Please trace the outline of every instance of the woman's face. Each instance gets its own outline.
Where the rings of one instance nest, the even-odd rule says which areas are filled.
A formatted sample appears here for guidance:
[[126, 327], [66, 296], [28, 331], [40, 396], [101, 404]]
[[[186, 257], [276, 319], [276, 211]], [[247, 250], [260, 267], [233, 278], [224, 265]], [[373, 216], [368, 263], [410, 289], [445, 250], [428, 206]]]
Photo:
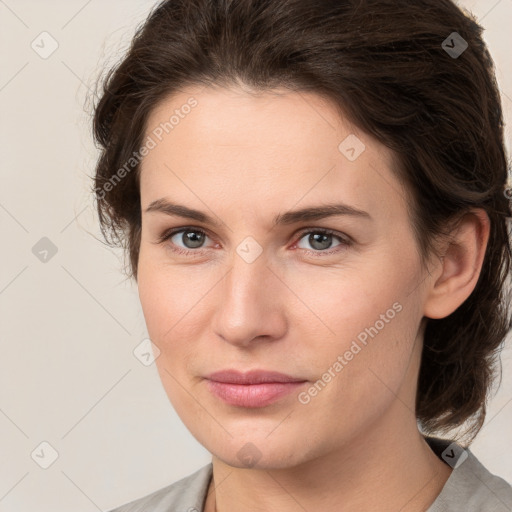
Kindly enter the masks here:
[[[152, 139], [141, 167], [142, 232], [138, 270], [139, 294], [150, 338], [160, 351], [156, 364], [167, 395], [187, 428], [207, 450], [232, 466], [242, 467], [257, 462], [259, 467], [290, 467], [334, 451], [379, 428], [385, 418], [412, 418], [421, 346], [420, 326], [426, 294], [424, 282], [428, 272], [421, 266], [407, 209], [404, 191], [392, 172], [391, 151], [338, 116], [333, 106], [314, 94], [280, 91], [253, 96], [241, 90], [188, 88], [159, 104], [148, 120], [146, 136]], [[219, 385], [213, 393], [208, 375], [228, 368], [244, 372], [256, 369], [285, 373], [301, 382], [255, 388]], [[344, 204], [332, 215], [308, 215], [306, 210]], [[199, 212], [187, 217], [184, 209], [163, 206], [165, 202]], [[172, 228], [179, 232], [159, 244], [158, 239]]]

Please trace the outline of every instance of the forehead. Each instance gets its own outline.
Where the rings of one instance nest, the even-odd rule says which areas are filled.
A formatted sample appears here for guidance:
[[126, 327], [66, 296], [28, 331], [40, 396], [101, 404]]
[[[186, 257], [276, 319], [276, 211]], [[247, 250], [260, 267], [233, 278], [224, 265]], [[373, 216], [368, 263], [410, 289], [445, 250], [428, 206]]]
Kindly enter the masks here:
[[[331, 147], [343, 133], [357, 133], [358, 129], [336, 111], [335, 105], [329, 100], [311, 92], [301, 92], [278, 89], [258, 92], [241, 88], [201, 87], [188, 87], [161, 100], [151, 113], [146, 124], [146, 135], [153, 133], [160, 139], [172, 133], [179, 138], [195, 139], [204, 146], [212, 145], [221, 146], [257, 146], [261, 148], [278, 145], [293, 147], [294, 151], [301, 151], [297, 144], [305, 139], [314, 140], [321, 149]], [[302, 149], [311, 149], [311, 144]]]
[[153, 139], [156, 146], [143, 158], [141, 166], [141, 192], [146, 203], [163, 196], [166, 189], [185, 192], [198, 207], [197, 199], [190, 195], [191, 186], [198, 192], [196, 196], [211, 197], [214, 191], [218, 198], [233, 201], [235, 196], [257, 201], [262, 196], [271, 201], [281, 201], [284, 208], [307, 194], [312, 199], [328, 192], [333, 200], [337, 190], [342, 198], [359, 207], [367, 207], [372, 200], [382, 202], [383, 195], [397, 194], [402, 197], [404, 191], [392, 173], [393, 155], [390, 150], [360, 130], [343, 117], [329, 100], [310, 92], [299, 92], [280, 89], [256, 93], [241, 89], [214, 88], [201, 86], [187, 88], [164, 99], [153, 109], [147, 121], [145, 136]]

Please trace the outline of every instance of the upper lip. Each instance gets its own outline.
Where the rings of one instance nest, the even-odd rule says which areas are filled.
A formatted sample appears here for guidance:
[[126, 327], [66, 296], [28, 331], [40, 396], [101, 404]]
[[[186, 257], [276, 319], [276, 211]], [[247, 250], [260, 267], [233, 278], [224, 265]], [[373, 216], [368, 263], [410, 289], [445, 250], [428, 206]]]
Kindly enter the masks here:
[[215, 372], [206, 377], [211, 380], [224, 383], [241, 384], [253, 384], [279, 382], [304, 382], [305, 379], [293, 377], [279, 372], [262, 370], [253, 370], [246, 372], [242, 372], [232, 369]]

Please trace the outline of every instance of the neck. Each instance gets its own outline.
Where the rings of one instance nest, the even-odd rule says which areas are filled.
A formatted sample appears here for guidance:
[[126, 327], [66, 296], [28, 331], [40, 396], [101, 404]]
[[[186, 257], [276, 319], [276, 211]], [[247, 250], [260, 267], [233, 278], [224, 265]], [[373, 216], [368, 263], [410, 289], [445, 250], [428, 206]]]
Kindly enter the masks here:
[[[414, 419], [400, 428], [392, 428], [379, 422], [379, 428], [369, 432], [363, 432], [348, 445], [316, 459], [291, 468], [279, 469], [243, 469], [230, 466], [214, 456], [212, 460], [213, 476], [204, 512], [268, 512], [274, 510], [289, 512], [300, 510], [322, 510], [326, 512], [337, 512], [396, 510], [403, 512], [425, 511], [440, 493], [451, 472], [451, 468], [440, 460], [432, 451], [418, 430]], [[402, 403], [398, 402], [396, 408], [405, 408]]]

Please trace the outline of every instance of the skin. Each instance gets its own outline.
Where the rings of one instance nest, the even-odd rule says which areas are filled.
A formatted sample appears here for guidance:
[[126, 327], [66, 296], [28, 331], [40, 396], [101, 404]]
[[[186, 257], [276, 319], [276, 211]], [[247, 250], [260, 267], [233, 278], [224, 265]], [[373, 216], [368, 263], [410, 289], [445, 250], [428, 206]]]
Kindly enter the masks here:
[[[141, 166], [142, 231], [138, 269], [138, 290], [150, 338], [160, 351], [156, 363], [166, 394], [189, 431], [212, 454], [213, 476], [205, 506], [206, 512], [303, 511], [425, 511], [439, 494], [452, 469], [434, 455], [417, 429], [414, 407], [423, 338], [424, 317], [441, 318], [450, 314], [470, 295], [477, 282], [489, 233], [487, 214], [478, 210], [464, 218], [450, 243], [442, 247], [442, 258], [432, 257], [427, 268], [422, 265], [405, 200], [408, 193], [393, 175], [393, 152], [339, 116], [333, 105], [315, 94], [277, 90], [253, 96], [242, 88], [189, 87], [159, 103], [148, 118], [146, 136], [192, 96], [199, 102], [145, 157]], [[208, 391], [205, 375], [226, 368], [276, 370], [308, 381], [300, 391], [309, 390], [365, 328], [372, 326], [396, 302], [403, 307], [307, 404], [299, 402], [297, 391], [264, 408], [250, 409], [226, 404]], [[369, 213], [371, 219], [345, 215], [272, 227], [273, 216], [290, 210], [342, 202]], [[220, 226], [146, 210], [153, 201], [163, 198], [204, 212], [220, 222]], [[183, 232], [160, 244], [157, 238], [170, 228], [192, 227], [208, 234], [199, 249], [183, 241]], [[356, 135], [367, 148], [352, 162], [337, 147], [350, 133]], [[353, 242], [346, 246], [335, 234], [326, 250], [310, 240], [315, 228], [331, 229]], [[238, 255], [237, 246], [250, 235], [263, 250], [251, 264]], [[258, 462], [250, 468], [236, 455], [250, 441]], [[175, 253], [172, 248], [195, 250], [194, 256]]]

